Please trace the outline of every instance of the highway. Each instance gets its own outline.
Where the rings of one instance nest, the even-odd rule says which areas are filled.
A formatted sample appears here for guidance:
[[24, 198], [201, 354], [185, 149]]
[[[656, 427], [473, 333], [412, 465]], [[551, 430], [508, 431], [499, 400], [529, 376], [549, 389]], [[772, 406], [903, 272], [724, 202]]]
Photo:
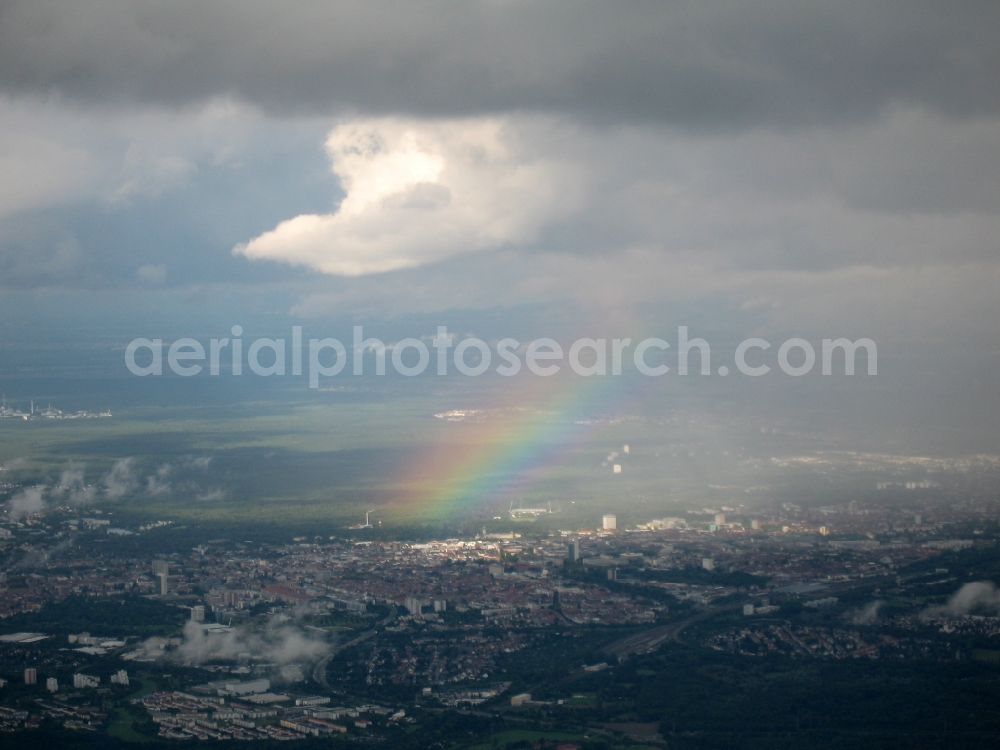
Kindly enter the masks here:
[[735, 612], [740, 609], [740, 604], [708, 608], [682, 620], [661, 625], [639, 633], [633, 634], [610, 644], [602, 650], [606, 653], [622, 659], [637, 654], [651, 653], [668, 641], [678, 641], [682, 632], [691, 625], [725, 613]]
[[327, 678], [327, 668], [330, 661], [340, 653], [356, 646], [373, 637], [382, 629], [390, 624], [396, 618], [396, 608], [390, 605], [390, 612], [386, 617], [376, 623], [373, 627], [350, 640], [336, 646], [324, 657], [314, 665], [312, 673], [312, 680], [327, 690], [331, 688]]

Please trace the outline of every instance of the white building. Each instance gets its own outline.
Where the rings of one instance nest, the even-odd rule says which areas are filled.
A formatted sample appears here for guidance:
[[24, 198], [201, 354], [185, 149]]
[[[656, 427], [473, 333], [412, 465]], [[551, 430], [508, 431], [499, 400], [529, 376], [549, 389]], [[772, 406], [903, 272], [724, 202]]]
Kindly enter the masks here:
[[612, 514], [604, 514], [602, 522], [602, 527], [604, 531], [615, 531], [617, 528], [617, 522], [616, 515]]
[[45, 687], [48, 692], [53, 693], [57, 692], [59, 687], [57, 679], [53, 677], [49, 677], [46, 681]]
[[241, 682], [237, 681], [223, 683], [219, 692], [233, 696], [246, 696], [254, 694], [264, 693], [270, 689], [270, 683], [268, 679], [259, 679]]
[[92, 688], [98, 687], [100, 683], [100, 678], [96, 676], [88, 675], [80, 673], [75, 673], [73, 676], [73, 687], [77, 689]]
[[129, 677], [126, 670], [122, 669], [113, 674], [110, 678], [111, 684], [123, 686], [129, 686]]

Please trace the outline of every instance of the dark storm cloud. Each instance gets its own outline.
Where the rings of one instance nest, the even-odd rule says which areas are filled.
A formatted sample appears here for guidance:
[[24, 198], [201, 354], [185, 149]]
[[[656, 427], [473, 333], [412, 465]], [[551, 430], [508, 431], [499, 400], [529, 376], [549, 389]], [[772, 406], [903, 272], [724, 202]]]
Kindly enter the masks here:
[[238, 96], [277, 114], [347, 110], [425, 114], [467, 114], [513, 110], [548, 110], [601, 119], [657, 121], [685, 126], [727, 128], [751, 125], [820, 123], [873, 116], [889, 103], [938, 110], [957, 116], [1000, 111], [1000, 2], [867, 2], [810, 3], [797, 0], [762, 2], [568, 2], [390, 3], [378, 0], [354, 3], [195, 2], [57, 2], [8, 0], [0, 5], [0, 89], [13, 93], [57, 93], [80, 100], [182, 104], [218, 95]]

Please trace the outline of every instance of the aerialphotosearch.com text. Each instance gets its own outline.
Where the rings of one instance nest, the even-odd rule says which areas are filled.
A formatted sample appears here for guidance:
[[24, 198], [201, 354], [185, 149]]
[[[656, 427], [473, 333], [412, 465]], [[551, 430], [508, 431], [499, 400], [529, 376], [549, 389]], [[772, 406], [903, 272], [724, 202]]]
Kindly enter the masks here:
[[583, 377], [617, 375], [630, 370], [653, 378], [670, 374], [726, 376], [734, 372], [747, 377], [759, 377], [775, 371], [795, 378], [813, 373], [853, 375], [863, 370], [868, 376], [877, 375], [877, 345], [871, 338], [823, 338], [817, 346], [803, 338], [787, 338], [775, 346], [766, 339], [754, 337], [739, 341], [726, 364], [713, 363], [711, 345], [704, 338], [691, 336], [687, 326], [678, 326], [673, 342], [660, 338], [577, 338], [566, 346], [553, 338], [537, 338], [525, 341], [505, 337], [488, 342], [472, 336], [458, 337], [439, 325], [434, 336], [385, 342], [365, 335], [362, 325], [354, 325], [349, 346], [336, 337], [304, 338], [302, 326], [292, 326], [290, 338], [260, 337], [244, 341], [242, 327], [234, 324], [228, 337], [207, 339], [181, 338], [168, 342], [161, 338], [135, 338], [125, 348], [125, 366], [135, 376], [161, 376], [168, 372], [178, 376], [212, 375], [307, 376], [310, 388], [319, 388], [324, 380], [350, 373], [355, 376], [395, 374], [410, 377], [429, 373], [444, 376], [455, 373], [474, 378], [490, 372], [509, 378], [525, 372], [542, 377], [554, 376], [565, 368]]

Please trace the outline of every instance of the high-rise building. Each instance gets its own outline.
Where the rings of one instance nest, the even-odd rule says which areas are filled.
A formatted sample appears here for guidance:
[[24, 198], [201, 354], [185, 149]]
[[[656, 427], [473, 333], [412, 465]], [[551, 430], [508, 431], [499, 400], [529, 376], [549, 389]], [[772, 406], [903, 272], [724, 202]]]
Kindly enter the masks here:
[[154, 560], [152, 564], [152, 572], [154, 576], [158, 577], [162, 575], [169, 575], [169, 563], [165, 560]]
[[190, 617], [191, 621], [198, 623], [203, 623], [205, 620], [205, 609], [204, 605], [193, 605], [191, 609]]
[[169, 593], [169, 575], [165, 573], [158, 574], [159, 584], [159, 595], [165, 595]]
[[759, 519], [753, 519], [751, 522], [751, 529], [756, 531], [762, 529], [762, 521]]
[[613, 464], [612, 469], [613, 474], [621, 474], [623, 470], [622, 464], [617, 463]]
[[51, 693], [57, 692], [59, 687], [57, 678], [50, 677], [46, 679], [45, 687], [47, 691]]
[[708, 557], [702, 558], [702, 568], [707, 571], [715, 571], [715, 564], [714, 559]]
[[617, 522], [616, 515], [612, 514], [604, 514], [602, 521], [602, 527], [604, 531], [615, 531], [617, 528]]
[[24, 681], [25, 685], [33, 685], [37, 684], [37, 669], [33, 667], [29, 667], [24, 670]]
[[422, 614], [423, 601], [415, 597], [407, 597], [404, 601], [404, 606], [410, 614], [418, 617]]
[[726, 518], [725, 513], [719, 512], [721, 513], [716, 513], [714, 518], [714, 522], [716, 526], [721, 527], [726, 524]]
[[100, 678], [95, 676], [78, 673], [73, 674], [73, 685], [75, 689], [90, 688], [95, 688], [99, 686], [100, 682]]
[[130, 683], [128, 674], [126, 670], [122, 669], [111, 675], [110, 680], [111, 684], [128, 687]]
[[573, 540], [567, 544], [567, 561], [573, 563], [578, 562], [581, 557], [579, 540]]

